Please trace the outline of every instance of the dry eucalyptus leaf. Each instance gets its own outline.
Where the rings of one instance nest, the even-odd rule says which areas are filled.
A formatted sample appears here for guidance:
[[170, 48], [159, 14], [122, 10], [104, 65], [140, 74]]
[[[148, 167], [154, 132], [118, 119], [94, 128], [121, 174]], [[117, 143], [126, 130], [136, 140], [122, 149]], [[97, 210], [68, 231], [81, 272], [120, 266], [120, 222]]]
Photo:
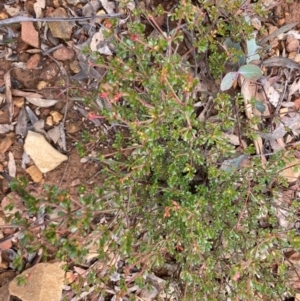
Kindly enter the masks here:
[[297, 180], [300, 175], [300, 159], [297, 158], [292, 156], [290, 152], [286, 152], [284, 158], [283, 158], [286, 163], [286, 166], [280, 171], [280, 175], [284, 177], [289, 183], [294, 182]]
[[39, 120], [35, 113], [31, 110], [29, 106], [25, 106], [26, 111], [30, 121], [33, 126], [38, 120]]
[[11, 137], [7, 136], [5, 138], [0, 140], [0, 153], [4, 154], [10, 147], [12, 145], [13, 141], [13, 139]]
[[268, 91], [266, 93], [269, 100], [272, 105], [276, 108], [278, 104], [280, 99], [280, 95], [278, 91], [272, 86], [270, 86]]
[[46, 99], [31, 97], [26, 97], [25, 95], [26, 100], [32, 104], [39, 107], [50, 107], [54, 105], [58, 102], [58, 100], [50, 99]]
[[44, 0], [38, 0], [34, 3], [33, 7], [36, 15], [36, 18], [40, 18], [44, 16], [43, 15], [42, 11], [45, 7], [46, 1]]
[[295, 131], [299, 129], [300, 127], [300, 117], [298, 113], [290, 113], [289, 116], [285, 116], [281, 121], [278, 126], [273, 132], [269, 133], [259, 133], [259, 136], [265, 139], [272, 140], [276, 140], [283, 137], [288, 131], [289, 130]]
[[10, 176], [14, 178], [16, 175], [16, 165], [14, 157], [12, 152], [9, 152], [8, 155], [9, 160], [8, 161], [8, 172]]
[[25, 140], [24, 148], [25, 152], [29, 155], [41, 172], [45, 173], [54, 169], [62, 163], [68, 159], [68, 157], [62, 154], [52, 147], [46, 139], [41, 134], [29, 131]]
[[0, 104], [4, 103], [5, 99], [5, 95], [1, 93], [0, 94]]
[[281, 34], [287, 31], [288, 31], [297, 25], [298, 25], [298, 22], [293, 23], [289, 24], [288, 24], [276, 30], [271, 34], [264, 38], [259, 42], [260, 44], [261, 45], [272, 39], [277, 37]]
[[106, 44], [105, 46], [98, 49], [98, 51], [101, 55], [102, 54], [110, 56], [113, 55], [112, 51], [110, 49]]
[[22, 157], [21, 166], [24, 170], [26, 167], [26, 165], [30, 163], [30, 158], [26, 152], [23, 152]]
[[14, 125], [12, 124], [0, 124], [0, 134], [3, 134], [8, 132], [13, 131], [14, 127]]
[[106, 11], [109, 14], [114, 13], [115, 5], [116, 4], [112, 1], [104, 0], [100, 0], [101, 3], [103, 7]]
[[59, 126], [57, 126], [53, 128], [47, 132], [49, 137], [51, 138], [54, 143], [57, 143], [60, 137], [60, 130]]
[[22, 138], [26, 136], [28, 128], [27, 129], [28, 123], [28, 116], [25, 107], [23, 106], [19, 113], [15, 130], [16, 135], [20, 135]]
[[60, 123], [58, 126], [58, 127], [60, 131], [60, 137], [58, 141], [58, 144], [61, 149], [66, 152], [67, 148], [66, 143], [66, 137], [64, 129], [64, 127], [63, 123]]
[[28, 97], [38, 98], [42, 98], [44, 96], [42, 95], [37, 93], [27, 92], [15, 89], [12, 89], [11, 91], [13, 96]]
[[18, 16], [20, 13], [20, 6], [14, 6], [8, 5], [4, 5], [6, 11], [11, 17], [16, 16]]
[[98, 51], [98, 45], [105, 40], [105, 38], [103, 32], [106, 29], [100, 28], [99, 32], [97, 32], [93, 35], [90, 45], [91, 51]]
[[284, 34], [280, 34], [278, 37], [279, 40], [283, 40], [287, 38], [286, 37], [289, 35], [292, 36], [297, 39], [300, 39], [300, 35], [298, 31], [299, 30], [292, 30], [288, 31], [288, 32]]
[[287, 101], [290, 101], [292, 96], [294, 95], [294, 93], [298, 92], [299, 94], [300, 84], [300, 79], [296, 79], [289, 87], [289, 90], [288, 97]]

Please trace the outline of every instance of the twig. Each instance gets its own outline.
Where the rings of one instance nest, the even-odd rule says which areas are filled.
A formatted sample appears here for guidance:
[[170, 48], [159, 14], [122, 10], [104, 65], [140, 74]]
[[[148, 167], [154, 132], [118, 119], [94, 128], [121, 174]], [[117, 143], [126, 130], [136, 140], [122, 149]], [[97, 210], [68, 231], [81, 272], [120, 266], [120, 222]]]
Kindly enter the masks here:
[[125, 14], [119, 13], [113, 13], [111, 14], [105, 14], [96, 16], [80, 17], [60, 18], [47, 18], [49, 17], [43, 18], [37, 18], [21, 16], [18, 16], [3, 20], [0, 21], [0, 27], [6, 26], [11, 24], [23, 22], [57, 22], [74, 21], [72, 22], [81, 21], [85, 21], [97, 19], [107, 19], [116, 17], [119, 18]]
[[276, 107], [276, 109], [274, 115], [275, 116], [277, 115], [281, 107], [283, 100], [284, 97], [287, 89], [288, 83], [290, 79], [292, 69], [291, 68], [288, 72], [288, 76], [286, 80], [285, 81], [284, 90], [281, 95], [280, 99]]
[[232, 228], [231, 233], [234, 229], [239, 230], [240, 225], [241, 221], [242, 218], [246, 210], [247, 205], [251, 191], [251, 179], [249, 176], [248, 181], [248, 186], [246, 199], [244, 205], [240, 214], [238, 218], [238, 220], [236, 224], [236, 225]]

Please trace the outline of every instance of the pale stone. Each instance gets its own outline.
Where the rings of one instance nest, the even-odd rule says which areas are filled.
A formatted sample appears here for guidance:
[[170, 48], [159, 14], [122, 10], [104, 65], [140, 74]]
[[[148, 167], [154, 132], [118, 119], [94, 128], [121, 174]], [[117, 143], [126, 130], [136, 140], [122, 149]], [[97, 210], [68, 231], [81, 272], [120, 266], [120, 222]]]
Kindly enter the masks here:
[[38, 91], [42, 90], [48, 86], [46, 85], [48, 85], [46, 81], [40, 81], [37, 85], [37, 90], [40, 90]]
[[[73, 28], [73, 23], [71, 22], [49, 22], [49, 26], [53, 37], [58, 38], [70, 40], [72, 32]], [[58, 17], [66, 18], [69, 16], [68, 15], [65, 9], [61, 7], [56, 9], [55, 9], [51, 15], [50, 16], [54, 18], [60, 18]]]
[[51, 111], [50, 114], [52, 116], [53, 120], [54, 123], [58, 123], [62, 120], [64, 116], [59, 112], [55, 111]]
[[26, 64], [26, 68], [30, 70], [35, 69], [38, 65], [40, 61], [41, 57], [41, 55], [39, 54], [36, 54], [32, 55], [29, 59]]
[[80, 72], [81, 71], [81, 67], [78, 61], [79, 60], [74, 60], [70, 62], [70, 69], [76, 74]]
[[50, 145], [44, 137], [43, 135], [28, 130], [27, 138], [26, 136], [24, 147], [25, 152], [29, 155], [41, 172], [45, 173], [54, 169], [62, 163], [68, 159], [68, 157], [62, 154]]
[[27, 283], [24, 285], [18, 285], [16, 280], [11, 281], [9, 285], [9, 291], [11, 295], [16, 296], [23, 301], [59, 301], [61, 300], [64, 277], [65, 272], [61, 269], [62, 264], [58, 262], [53, 264], [47, 263], [39, 263], [32, 267], [26, 270], [20, 275], [27, 279]]
[[299, 42], [300, 44], [299, 40], [298, 40], [294, 37], [292, 35], [288, 35], [286, 41], [286, 48], [287, 52], [297, 52], [299, 47]]
[[69, 60], [74, 59], [72, 58], [76, 55], [75, 54], [74, 50], [71, 49], [64, 46], [61, 47], [53, 52], [53, 57], [58, 60], [62, 61]]
[[33, 22], [22, 22], [21, 33], [21, 38], [23, 41], [25, 43], [33, 47], [38, 48], [39, 48], [39, 35], [35, 28], [33, 24]]

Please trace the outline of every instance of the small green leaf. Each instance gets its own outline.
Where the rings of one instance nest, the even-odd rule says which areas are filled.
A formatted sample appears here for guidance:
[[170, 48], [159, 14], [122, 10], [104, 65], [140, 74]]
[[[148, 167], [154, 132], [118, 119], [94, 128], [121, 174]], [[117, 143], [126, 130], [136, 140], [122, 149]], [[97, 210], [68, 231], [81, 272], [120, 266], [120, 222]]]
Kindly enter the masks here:
[[261, 47], [256, 44], [256, 38], [255, 40], [256, 34], [256, 32], [254, 38], [251, 39], [246, 41], [247, 45], [247, 63], [248, 63], [254, 60], [259, 60], [260, 58], [259, 54], [257, 53], [260, 48], [261, 50]]
[[300, 248], [300, 238], [298, 235], [297, 237], [293, 237], [292, 241], [291, 239], [291, 244], [293, 248], [298, 249]]
[[220, 87], [222, 91], [226, 91], [226, 90], [230, 89], [234, 81], [236, 80], [237, 76], [237, 72], [229, 72], [229, 73], [225, 75], [226, 76], [222, 79], [221, 86], [222, 87]]
[[241, 66], [238, 71], [241, 75], [247, 79], [253, 79], [258, 78], [262, 76], [262, 72], [260, 68], [254, 65], [243, 65], [245, 66]]
[[266, 107], [264, 103], [260, 101], [255, 101], [255, 107], [259, 112], [263, 114], [266, 108]]

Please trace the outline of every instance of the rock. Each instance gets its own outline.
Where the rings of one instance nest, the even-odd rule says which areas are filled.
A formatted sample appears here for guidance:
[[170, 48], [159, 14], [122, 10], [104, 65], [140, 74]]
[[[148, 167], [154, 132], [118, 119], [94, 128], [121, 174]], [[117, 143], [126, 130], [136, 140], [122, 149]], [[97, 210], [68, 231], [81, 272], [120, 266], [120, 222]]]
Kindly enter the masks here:
[[33, 165], [31, 166], [30, 167], [26, 169], [26, 171], [30, 176], [35, 183], [38, 183], [42, 181], [43, 177], [43, 175], [37, 166]]
[[71, 49], [64, 46], [61, 47], [53, 52], [53, 57], [56, 59], [61, 61], [70, 60], [75, 56], [75, 52]]
[[80, 72], [81, 71], [81, 67], [78, 61], [79, 60], [74, 60], [70, 62], [70, 69], [76, 74]]
[[37, 67], [39, 63], [41, 58], [40, 54], [35, 54], [33, 55], [29, 58], [29, 59], [26, 64], [26, 68], [30, 70], [35, 69]]
[[25, 140], [24, 148], [25, 152], [29, 155], [41, 172], [45, 173], [54, 169], [62, 163], [68, 159], [68, 157], [62, 154], [52, 147], [47, 141], [42, 134], [29, 131]]
[[52, 116], [53, 120], [53, 122], [57, 124], [58, 123], [62, 120], [64, 116], [59, 112], [55, 111], [51, 111], [50, 114]]
[[6, 271], [2, 273], [1, 272], [0, 287], [0, 300], [3, 301], [7, 301], [11, 300], [8, 287], [9, 287], [9, 281], [11, 281], [16, 275], [17, 274], [13, 271]]
[[[72, 22], [49, 22], [49, 27], [53, 37], [58, 38], [69, 40], [71, 37], [72, 31], [74, 26]], [[63, 8], [62, 7], [55, 9], [50, 15], [50, 17], [52, 17], [56, 18], [61, 17], [65, 18], [68, 17], [66, 10]]]
[[49, 64], [40, 75], [41, 79], [48, 81], [56, 77], [59, 71], [59, 68], [55, 62], [53, 62]]
[[297, 52], [299, 47], [299, 40], [298, 40], [294, 37], [292, 35], [288, 35], [286, 41], [286, 48], [287, 52]]
[[295, 57], [293, 59], [298, 63], [300, 63], [300, 55], [298, 52]]
[[48, 116], [46, 119], [46, 124], [49, 126], [53, 126], [54, 125], [53, 118], [52, 116]]
[[45, 81], [42, 81], [38, 82], [37, 86], [37, 90], [40, 90], [38, 91], [42, 90], [47, 87], [48, 83]]
[[66, 124], [66, 128], [65, 126], [67, 132], [71, 134], [75, 133], [81, 130], [82, 128], [82, 121], [77, 121], [79, 122], [71, 122]]
[[33, 24], [33, 22], [22, 22], [21, 34], [21, 38], [23, 41], [24, 42], [29, 45], [36, 48], [39, 48], [39, 35], [35, 28]]
[[60, 130], [60, 126], [55, 126], [54, 128], [50, 129], [47, 133], [48, 135], [55, 144], [58, 143], [59, 140], [61, 136]]
[[63, 284], [64, 280], [64, 273], [65, 273], [61, 267], [62, 264], [57, 262], [53, 264], [47, 263], [40, 263], [36, 265], [31, 268], [24, 271], [21, 275], [27, 279], [27, 283], [25, 285], [19, 286], [16, 280], [11, 281], [9, 285], [9, 291], [11, 295], [16, 296], [23, 301], [59, 301], [61, 300]]

